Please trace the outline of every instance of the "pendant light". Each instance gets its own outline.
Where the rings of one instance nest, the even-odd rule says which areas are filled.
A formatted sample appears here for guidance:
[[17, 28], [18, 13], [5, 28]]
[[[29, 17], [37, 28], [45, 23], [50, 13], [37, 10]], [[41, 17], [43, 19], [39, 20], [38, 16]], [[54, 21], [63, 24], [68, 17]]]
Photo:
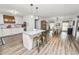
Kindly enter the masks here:
[[36, 20], [39, 20], [38, 11], [38, 7], [36, 7]]
[[32, 19], [33, 17], [33, 4], [30, 4], [31, 8], [31, 14], [32, 12], [31, 17]]
[[38, 7], [36, 7], [36, 12], [35, 23], [35, 29], [38, 29], [38, 22], [39, 18], [38, 13]]

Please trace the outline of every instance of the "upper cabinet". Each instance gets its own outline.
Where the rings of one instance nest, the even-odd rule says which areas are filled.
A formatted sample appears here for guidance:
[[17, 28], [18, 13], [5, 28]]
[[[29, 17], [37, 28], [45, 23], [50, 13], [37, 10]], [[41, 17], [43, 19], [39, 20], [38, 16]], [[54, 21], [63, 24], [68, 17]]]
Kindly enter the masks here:
[[0, 24], [4, 24], [3, 17], [4, 16], [0, 14]]
[[15, 16], [15, 24], [23, 24], [24, 20], [23, 22], [23, 17], [17, 16]]
[[0, 24], [10, 23], [15, 24], [23, 24], [24, 23], [23, 18], [24, 17], [18, 16], [12, 16], [4, 15], [0, 14]]
[[15, 17], [13, 16], [3, 15], [4, 23], [15, 23]]

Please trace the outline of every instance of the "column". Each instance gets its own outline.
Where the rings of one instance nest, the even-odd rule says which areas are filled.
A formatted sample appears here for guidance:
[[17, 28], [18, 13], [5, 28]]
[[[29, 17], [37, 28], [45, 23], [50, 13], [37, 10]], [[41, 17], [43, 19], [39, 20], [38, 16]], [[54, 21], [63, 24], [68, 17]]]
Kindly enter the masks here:
[[74, 21], [73, 28], [73, 35], [76, 39], [77, 31], [77, 17]]

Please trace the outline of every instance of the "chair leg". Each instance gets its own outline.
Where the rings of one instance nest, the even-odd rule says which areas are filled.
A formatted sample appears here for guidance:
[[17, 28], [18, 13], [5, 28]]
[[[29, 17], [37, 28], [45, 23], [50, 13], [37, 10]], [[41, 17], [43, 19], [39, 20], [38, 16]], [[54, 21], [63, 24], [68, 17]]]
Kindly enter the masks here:
[[38, 48], [38, 54], [40, 51], [39, 40], [37, 40]]
[[45, 43], [45, 38], [43, 36], [42, 40], [43, 38], [43, 47]]

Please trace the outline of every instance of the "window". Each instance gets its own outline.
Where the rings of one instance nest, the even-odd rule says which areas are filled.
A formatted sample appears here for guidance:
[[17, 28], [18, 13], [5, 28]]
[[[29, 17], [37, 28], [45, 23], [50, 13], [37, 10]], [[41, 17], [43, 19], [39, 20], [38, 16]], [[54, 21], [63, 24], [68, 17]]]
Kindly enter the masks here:
[[68, 21], [64, 22], [62, 24], [62, 31], [67, 31], [69, 23]]
[[49, 26], [50, 24], [50, 28], [51, 30], [54, 26], [54, 23], [50, 23]]

